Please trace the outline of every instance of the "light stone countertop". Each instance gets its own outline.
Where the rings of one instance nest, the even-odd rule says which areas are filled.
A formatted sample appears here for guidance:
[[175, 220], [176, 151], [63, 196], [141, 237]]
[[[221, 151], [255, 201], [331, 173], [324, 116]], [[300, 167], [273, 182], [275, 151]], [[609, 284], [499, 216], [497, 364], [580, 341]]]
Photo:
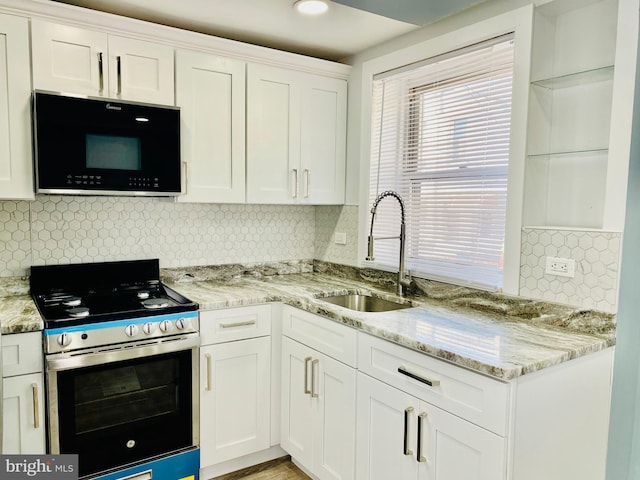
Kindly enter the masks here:
[[[398, 344], [503, 380], [508, 380], [594, 352], [602, 350], [615, 344], [615, 320], [613, 315], [513, 297], [509, 297], [431, 282], [418, 283], [420, 290], [417, 296], [407, 297], [414, 307], [390, 312], [370, 313], [357, 312], [321, 301], [322, 296], [351, 293], [370, 293], [386, 298], [395, 298], [384, 285], [365, 277], [350, 278], [332, 273], [329, 269], [319, 267], [320, 273], [300, 273], [221, 276], [200, 275], [199, 269], [179, 269], [163, 273], [163, 282], [199, 305], [202, 311], [274, 302], [281, 302], [325, 317]], [[0, 296], [2, 334], [43, 330], [43, 323], [30, 297], [16, 290], [14, 295]]]

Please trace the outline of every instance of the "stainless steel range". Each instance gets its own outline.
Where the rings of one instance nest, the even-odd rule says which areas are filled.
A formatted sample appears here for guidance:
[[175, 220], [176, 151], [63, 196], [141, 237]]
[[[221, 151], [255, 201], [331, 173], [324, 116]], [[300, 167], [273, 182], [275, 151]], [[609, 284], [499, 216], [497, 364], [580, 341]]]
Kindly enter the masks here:
[[158, 260], [147, 260], [31, 267], [31, 293], [45, 323], [44, 340], [47, 390], [48, 442], [49, 453], [78, 453], [80, 477], [99, 477], [105, 480], [128, 478], [171, 480], [189, 477], [198, 478], [199, 463], [198, 398], [199, 363], [198, 358], [199, 337], [198, 306], [160, 282]]

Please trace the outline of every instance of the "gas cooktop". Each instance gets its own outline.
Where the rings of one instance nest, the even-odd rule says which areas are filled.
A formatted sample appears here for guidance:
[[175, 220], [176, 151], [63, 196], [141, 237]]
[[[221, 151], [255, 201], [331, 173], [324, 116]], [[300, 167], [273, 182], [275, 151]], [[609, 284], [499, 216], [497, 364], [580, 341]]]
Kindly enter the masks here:
[[198, 310], [198, 305], [163, 284], [160, 280], [158, 259], [146, 260], [43, 266], [35, 266], [31, 268], [30, 284], [32, 296], [45, 323], [45, 328], [55, 328], [76, 325]]

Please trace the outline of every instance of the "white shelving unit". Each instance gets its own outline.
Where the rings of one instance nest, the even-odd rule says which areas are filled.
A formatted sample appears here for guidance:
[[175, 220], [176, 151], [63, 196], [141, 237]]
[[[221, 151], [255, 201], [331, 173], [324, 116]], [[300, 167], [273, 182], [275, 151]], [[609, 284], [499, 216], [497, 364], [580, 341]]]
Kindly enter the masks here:
[[[624, 222], [624, 204], [630, 135], [618, 135], [613, 132], [630, 131], [631, 111], [625, 105], [623, 99], [628, 103], [633, 93], [632, 85], [618, 78], [627, 75], [630, 68], [635, 71], [636, 39], [631, 46], [627, 40], [637, 31], [637, 0], [605, 0], [595, 1], [557, 0], [538, 7], [535, 12], [529, 112], [528, 145], [523, 223], [528, 226], [621, 230]], [[627, 20], [635, 15], [635, 22]]]

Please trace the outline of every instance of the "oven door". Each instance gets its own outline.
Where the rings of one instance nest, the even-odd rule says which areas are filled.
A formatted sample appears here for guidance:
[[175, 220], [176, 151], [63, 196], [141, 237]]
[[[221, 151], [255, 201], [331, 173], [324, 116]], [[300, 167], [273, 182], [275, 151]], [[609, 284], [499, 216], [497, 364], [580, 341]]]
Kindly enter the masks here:
[[199, 338], [195, 336], [151, 345], [120, 348], [115, 350], [70, 356], [66, 354], [51, 355], [47, 360], [47, 380], [50, 453], [79, 453], [79, 474], [82, 478], [197, 446], [199, 441], [198, 422], [198, 350]]

